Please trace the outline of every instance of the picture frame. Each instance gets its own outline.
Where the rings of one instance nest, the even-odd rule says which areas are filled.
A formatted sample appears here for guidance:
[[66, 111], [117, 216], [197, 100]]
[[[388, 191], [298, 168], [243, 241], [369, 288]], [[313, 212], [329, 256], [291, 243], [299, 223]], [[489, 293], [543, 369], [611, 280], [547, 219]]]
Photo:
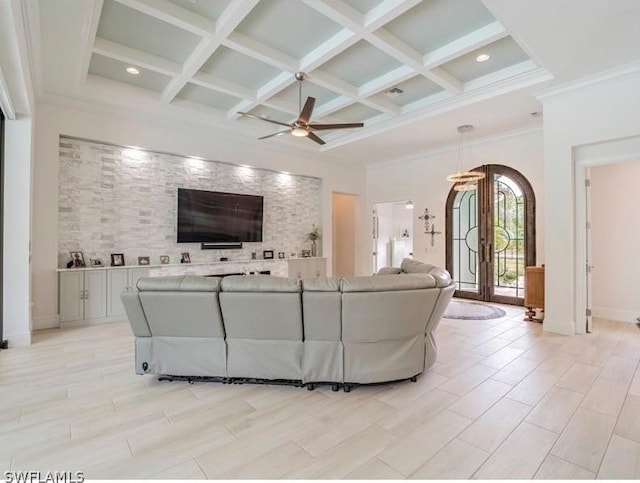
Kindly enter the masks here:
[[90, 265], [93, 267], [100, 267], [104, 266], [102, 259], [98, 258], [90, 258]]
[[125, 266], [125, 263], [124, 254], [120, 253], [113, 253], [109, 256], [111, 256], [111, 266]]
[[312, 251], [303, 249], [301, 252], [301, 256], [304, 258], [310, 258], [311, 256], [311, 252]]
[[70, 254], [72, 262], [72, 267], [75, 268], [81, 268], [86, 267], [86, 263], [84, 259], [83, 252], [79, 251], [71, 251]]
[[150, 257], [148, 256], [139, 256], [138, 259], [138, 265], [150, 265]]
[[285, 259], [285, 252], [278, 252], [278, 258], [281, 259]]
[[181, 255], [181, 263], [191, 263], [190, 255], [189, 252], [182, 252]]
[[160, 255], [159, 260], [160, 260], [160, 264], [169, 264], [170, 262], [170, 257], [167, 255]]
[[274, 251], [272, 250], [263, 250], [263, 259], [267, 260], [268, 259], [274, 259]]

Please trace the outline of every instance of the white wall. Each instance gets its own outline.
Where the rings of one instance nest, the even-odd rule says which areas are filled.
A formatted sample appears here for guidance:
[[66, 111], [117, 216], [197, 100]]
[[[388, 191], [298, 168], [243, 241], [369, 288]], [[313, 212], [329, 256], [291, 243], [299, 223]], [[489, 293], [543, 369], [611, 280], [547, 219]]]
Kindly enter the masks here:
[[[364, 195], [364, 175], [361, 169], [341, 166], [327, 162], [326, 157], [316, 150], [295, 154], [281, 149], [277, 143], [259, 142], [235, 135], [195, 126], [180, 119], [174, 121], [152, 120], [127, 113], [38, 103], [34, 152], [33, 242], [33, 303], [34, 329], [57, 326], [57, 249], [58, 151], [58, 139], [60, 134], [127, 146], [138, 146], [150, 150], [182, 155], [198, 156], [209, 159], [318, 177], [322, 179], [322, 254], [331, 260], [331, 219], [332, 193], [336, 191]], [[362, 222], [358, 218], [356, 227], [357, 247], [361, 244]], [[363, 268], [359, 258], [356, 262], [356, 273], [361, 273]], [[358, 206], [356, 217], [362, 216], [363, 210]]]
[[640, 225], [637, 221], [639, 204], [636, 198], [638, 180], [640, 180], [640, 161], [614, 164], [591, 168], [591, 244], [592, 255], [591, 262], [595, 267], [592, 273], [592, 288], [593, 292], [592, 305], [594, 317], [630, 322], [634, 322], [640, 314], [640, 295], [638, 280], [640, 272], [640, 256], [636, 256], [640, 242]]
[[[413, 218], [413, 250], [414, 258], [440, 267], [445, 267], [445, 211], [447, 197], [452, 186], [444, 177], [456, 169], [458, 150], [457, 146], [453, 146], [449, 149], [426, 155], [422, 158], [403, 162], [393, 162], [371, 166], [367, 171], [367, 206], [371, 207], [376, 203], [408, 199], [412, 199], [414, 203]], [[544, 263], [542, 223], [544, 216], [543, 181], [543, 146], [541, 130], [507, 136], [477, 143], [473, 147], [474, 160], [465, 160], [465, 165], [478, 166], [486, 164], [499, 164], [508, 166], [517, 170], [527, 178], [533, 187], [536, 197], [537, 253], [537, 264]], [[434, 247], [431, 247], [431, 235], [424, 235], [424, 221], [417, 218], [424, 213], [426, 207], [435, 218], [430, 222], [443, 234], [435, 235]], [[368, 239], [364, 247], [369, 247], [371, 243]]]
[[30, 237], [31, 152], [32, 118], [18, 116], [16, 120], [5, 120], [4, 222], [3, 271], [3, 306], [4, 336], [11, 346], [30, 344], [31, 321], [30, 304], [30, 255], [29, 251]]
[[577, 320], [585, 320], [576, 313], [577, 300], [584, 291], [582, 281], [576, 282], [577, 256], [575, 219], [576, 215], [576, 196], [574, 151], [584, 145], [640, 135], [640, 68], [621, 71], [619, 76], [599, 79], [583, 87], [542, 97], [544, 108], [545, 190], [544, 195], [547, 208], [545, 219], [545, 258], [546, 262], [545, 281], [545, 330], [571, 335], [575, 333]]

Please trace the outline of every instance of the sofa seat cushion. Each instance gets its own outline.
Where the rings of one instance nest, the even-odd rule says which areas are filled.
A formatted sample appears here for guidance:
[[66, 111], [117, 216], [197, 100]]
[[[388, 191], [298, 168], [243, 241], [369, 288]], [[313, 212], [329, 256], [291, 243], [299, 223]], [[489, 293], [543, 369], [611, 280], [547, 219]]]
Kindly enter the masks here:
[[223, 278], [221, 286], [223, 292], [251, 292], [274, 293], [301, 293], [301, 286], [299, 280], [290, 280], [286, 278], [267, 275], [251, 275], [247, 276], [239, 275], [234, 275]]
[[220, 277], [214, 277], [190, 276], [185, 276], [144, 277], [139, 280], [137, 284], [138, 291], [143, 292], [159, 291], [166, 292], [218, 292], [220, 288]]

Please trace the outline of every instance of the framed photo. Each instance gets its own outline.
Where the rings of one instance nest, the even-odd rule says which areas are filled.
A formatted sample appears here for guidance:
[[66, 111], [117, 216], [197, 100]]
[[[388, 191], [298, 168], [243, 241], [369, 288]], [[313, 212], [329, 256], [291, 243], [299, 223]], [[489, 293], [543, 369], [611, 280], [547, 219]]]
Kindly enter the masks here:
[[285, 259], [285, 252], [278, 252], [278, 258], [281, 259]]
[[124, 254], [111, 254], [111, 266], [125, 266]]
[[263, 257], [265, 260], [270, 259], [274, 259], [274, 251], [272, 250], [263, 250]]
[[170, 257], [167, 255], [162, 255], [159, 257], [161, 265], [162, 264], [169, 264], [170, 262]]
[[102, 259], [98, 258], [90, 258], [90, 262], [91, 266], [96, 267], [100, 267], [104, 266]]
[[191, 263], [190, 255], [189, 252], [182, 252], [181, 255], [181, 263]]
[[305, 250], [303, 249], [301, 253], [302, 253], [301, 257], [306, 258], [311, 257], [311, 253], [310, 250]]
[[138, 265], [150, 265], [150, 257], [148, 256], [139, 256], [138, 259]]
[[86, 264], [83, 255], [84, 254], [80, 251], [74, 251], [70, 252], [72, 263], [73, 261], [72, 267], [75, 268], [79, 268], [86, 267]]

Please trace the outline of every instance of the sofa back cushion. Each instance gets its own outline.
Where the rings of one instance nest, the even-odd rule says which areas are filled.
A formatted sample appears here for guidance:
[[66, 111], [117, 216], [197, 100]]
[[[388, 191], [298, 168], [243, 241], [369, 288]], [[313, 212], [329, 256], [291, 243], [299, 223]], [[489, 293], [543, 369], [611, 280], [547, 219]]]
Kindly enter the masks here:
[[153, 277], [140, 279], [138, 283], [139, 298], [151, 332], [152, 336], [185, 337], [203, 337], [224, 338], [225, 334], [221, 316], [218, 293], [220, 285], [220, 279], [213, 277], [180, 276], [176, 277]]

